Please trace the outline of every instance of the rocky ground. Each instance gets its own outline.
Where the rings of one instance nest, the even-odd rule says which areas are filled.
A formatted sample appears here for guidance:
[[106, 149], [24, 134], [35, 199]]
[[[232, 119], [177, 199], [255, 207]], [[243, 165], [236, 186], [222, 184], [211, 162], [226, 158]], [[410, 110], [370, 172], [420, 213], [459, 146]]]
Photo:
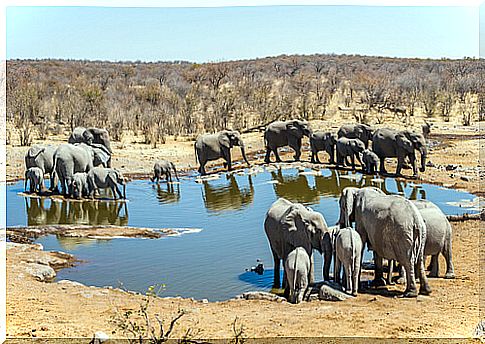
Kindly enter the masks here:
[[[168, 322], [182, 308], [185, 313], [175, 326], [173, 335], [180, 338], [190, 329], [197, 338], [234, 338], [233, 322], [236, 317], [244, 329], [243, 335], [250, 338], [332, 336], [405, 337], [449, 337], [456, 338], [472, 336], [480, 318], [479, 309], [480, 302], [479, 269], [483, 242], [480, 238], [480, 221], [469, 220], [464, 222], [453, 222], [454, 261], [457, 278], [453, 280], [429, 279], [433, 292], [430, 297], [420, 296], [416, 299], [404, 299], [397, 297], [396, 290], [403, 290], [403, 286], [393, 286], [376, 291], [372, 291], [341, 302], [315, 301], [297, 305], [269, 300], [233, 300], [211, 303], [188, 299], [156, 298], [151, 301], [148, 311], [153, 321], [155, 312]], [[144, 301], [144, 296], [113, 289], [91, 287], [68, 281], [50, 282], [56, 270], [75, 263], [75, 258], [62, 253], [44, 252], [40, 247], [27, 244], [7, 244], [7, 337], [92, 337], [96, 331], [103, 331], [111, 337], [125, 337], [112, 320], [127, 311], [136, 311]], [[420, 177], [424, 181], [466, 190], [481, 196], [480, 184], [482, 177], [479, 170], [480, 133], [477, 126], [468, 128], [438, 122], [430, 139], [433, 147], [429, 159], [429, 167]], [[113, 166], [134, 177], [149, 174], [156, 159], [163, 158], [172, 159], [181, 170], [195, 168], [193, 141], [171, 140], [155, 149], [139, 143], [139, 138], [127, 136], [122, 142], [114, 143]], [[15, 180], [23, 176], [23, 158], [26, 148], [7, 146], [7, 180]], [[263, 145], [261, 132], [243, 135], [251, 161], [261, 162]], [[316, 128], [337, 128], [338, 124], [320, 121], [311, 124]], [[66, 142], [66, 137], [55, 137], [48, 141], [55, 143]], [[132, 320], [140, 323], [141, 319], [133, 314]], [[302, 159], [309, 159], [308, 153], [304, 153]], [[387, 169], [392, 171], [394, 166], [391, 162]], [[240, 157], [236, 148], [235, 157]]]

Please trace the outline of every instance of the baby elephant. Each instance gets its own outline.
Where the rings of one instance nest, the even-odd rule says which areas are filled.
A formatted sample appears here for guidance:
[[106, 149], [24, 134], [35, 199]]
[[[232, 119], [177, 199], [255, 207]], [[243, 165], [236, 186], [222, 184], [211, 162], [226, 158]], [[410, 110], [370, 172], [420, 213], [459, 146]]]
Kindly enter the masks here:
[[365, 149], [362, 153], [362, 162], [363, 172], [367, 173], [368, 174], [373, 174], [377, 172], [377, 168], [379, 161], [379, 159], [377, 155], [372, 151], [368, 149]]
[[84, 172], [79, 172], [74, 174], [71, 184], [71, 191], [70, 193], [72, 197], [79, 199], [80, 198], [87, 197], [91, 194], [90, 193], [88, 185], [88, 174]]
[[310, 258], [306, 250], [302, 247], [298, 247], [289, 253], [285, 261], [285, 271], [289, 288], [290, 288], [289, 301], [293, 303], [299, 303], [303, 300], [308, 287], [310, 268]]
[[355, 158], [357, 158], [358, 162], [362, 164], [360, 158], [359, 154], [362, 153], [365, 148], [364, 144], [361, 140], [357, 139], [349, 139], [345, 137], [342, 137], [337, 140], [336, 146], [337, 156], [337, 166], [344, 166], [346, 161], [347, 157], [351, 158], [352, 169], [355, 170]]
[[[126, 183], [124, 177], [120, 171], [110, 168], [106, 168], [99, 166], [91, 169], [88, 173], [88, 185], [90, 192], [90, 197], [94, 199], [94, 195], [100, 187], [102, 189], [110, 188], [112, 190], [115, 200], [117, 193], [120, 198], [126, 199]], [[123, 194], [119, 191], [118, 184], [123, 185]]]
[[161, 160], [161, 161], [155, 163], [154, 168], [154, 176], [149, 179], [153, 182], [155, 181], [158, 183], [162, 176], [165, 176], [167, 182], [172, 182], [172, 169], [177, 180], [178, 182], [179, 178], [176, 169], [173, 163], [169, 161], [165, 160]]
[[44, 185], [44, 181], [43, 172], [41, 168], [37, 167], [30, 167], [30, 168], [26, 170], [25, 174], [24, 189], [26, 192], [28, 180], [29, 182], [30, 180], [30, 193], [33, 193], [38, 191], [39, 193], [45, 191]]
[[337, 135], [329, 132], [314, 132], [310, 137], [310, 143], [312, 155], [311, 156], [311, 163], [320, 163], [318, 156], [318, 151], [326, 151], [329, 155], [330, 158], [329, 161], [333, 165], [335, 162], [334, 155], [335, 147], [337, 140]]
[[360, 236], [357, 232], [350, 227], [345, 228], [336, 228], [333, 230], [332, 237], [333, 247], [335, 260], [334, 265], [334, 274], [335, 282], [340, 283], [340, 273], [341, 265], [343, 265], [346, 285], [345, 288], [347, 292], [355, 296], [357, 293], [359, 282], [358, 276], [361, 263], [362, 243]]

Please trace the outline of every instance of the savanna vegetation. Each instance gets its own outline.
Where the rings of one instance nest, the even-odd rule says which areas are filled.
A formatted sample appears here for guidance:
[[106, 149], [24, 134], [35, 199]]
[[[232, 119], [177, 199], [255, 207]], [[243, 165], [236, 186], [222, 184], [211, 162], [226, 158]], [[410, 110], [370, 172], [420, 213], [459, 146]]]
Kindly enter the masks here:
[[7, 66], [7, 143], [11, 143], [14, 132], [21, 145], [30, 145], [33, 139], [44, 139], [49, 135], [70, 131], [77, 126], [94, 126], [108, 129], [113, 140], [120, 140], [127, 131], [144, 137], [144, 142], [155, 147], [169, 135], [194, 137], [198, 134], [231, 128], [245, 132], [256, 129], [278, 119], [299, 118], [308, 120], [323, 119], [336, 112], [345, 112], [359, 122], [381, 124], [397, 118], [407, 126], [417, 111], [429, 118], [439, 117], [448, 122], [452, 116], [458, 116], [463, 125], [485, 118], [484, 61], [475, 59], [454, 60], [404, 59], [347, 55], [334, 55], [288, 56], [284, 55], [259, 59], [199, 64], [182, 61], [149, 63], [60, 60], [9, 60]]

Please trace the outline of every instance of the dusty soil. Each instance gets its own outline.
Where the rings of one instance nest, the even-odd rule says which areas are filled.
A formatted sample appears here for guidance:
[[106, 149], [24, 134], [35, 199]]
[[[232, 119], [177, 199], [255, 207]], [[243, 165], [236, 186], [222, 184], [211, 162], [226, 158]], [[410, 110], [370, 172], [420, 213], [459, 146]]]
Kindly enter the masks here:
[[[174, 335], [179, 338], [189, 329], [200, 329], [199, 338], [233, 338], [232, 324], [236, 316], [244, 327], [245, 337], [282, 337], [343, 336], [396, 337], [471, 337], [480, 318], [479, 309], [480, 288], [479, 283], [479, 258], [484, 244], [480, 239], [480, 221], [453, 222], [454, 261], [457, 278], [453, 280], [429, 279], [433, 292], [430, 297], [420, 296], [416, 299], [395, 298], [394, 290], [404, 290], [403, 286], [390, 287], [388, 292], [383, 289], [338, 303], [319, 301], [295, 305], [266, 301], [237, 300], [214, 303], [207, 303], [186, 299], [154, 299], [149, 306], [149, 314], [159, 313], [166, 322], [181, 308], [187, 312], [176, 325]], [[124, 337], [110, 320], [115, 314], [138, 309], [145, 297], [113, 289], [97, 288], [70, 283], [48, 283], [39, 281], [24, 272], [24, 262], [44, 251], [34, 250], [22, 251], [21, 247], [12, 247], [7, 252], [7, 337], [91, 337], [95, 331], [103, 331], [111, 337]], [[479, 125], [467, 128], [454, 124], [436, 123], [431, 137], [437, 144], [430, 153], [429, 159], [435, 167], [429, 167], [421, 176], [421, 180], [470, 191], [480, 196], [479, 155]], [[155, 161], [161, 158], [171, 159], [180, 169], [195, 169], [193, 141], [168, 139], [167, 143], [155, 149], [141, 143], [141, 138], [126, 135], [122, 142], [114, 142], [113, 166], [132, 176], [145, 176], [149, 174]], [[23, 176], [25, 147], [7, 146], [7, 180], [15, 180]], [[262, 133], [243, 134], [251, 161], [261, 162], [263, 149]], [[332, 119], [326, 122], [318, 121], [311, 123], [315, 129], [334, 130], [342, 123]], [[53, 143], [67, 142], [67, 137], [55, 137], [48, 140]], [[301, 159], [310, 160], [307, 148]], [[456, 165], [454, 170], [445, 170], [448, 164]], [[387, 167], [392, 172], [395, 165], [392, 161]], [[241, 158], [236, 148], [233, 156]]]

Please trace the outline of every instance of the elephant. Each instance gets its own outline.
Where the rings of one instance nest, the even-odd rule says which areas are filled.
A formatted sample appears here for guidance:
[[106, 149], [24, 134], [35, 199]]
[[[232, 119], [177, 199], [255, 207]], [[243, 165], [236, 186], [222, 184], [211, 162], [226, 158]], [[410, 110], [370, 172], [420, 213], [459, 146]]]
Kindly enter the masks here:
[[378, 169], [379, 159], [377, 155], [371, 150], [367, 149], [365, 149], [362, 153], [362, 162], [363, 172], [364, 172], [368, 174], [372, 174], [376, 173]]
[[362, 166], [362, 163], [360, 158], [360, 154], [364, 151], [365, 147], [363, 142], [359, 139], [351, 139], [344, 137], [342, 137], [337, 140], [336, 146], [337, 158], [337, 162], [336, 167], [344, 166], [346, 160], [349, 156], [351, 159], [352, 170], [355, 170], [355, 157]]
[[44, 191], [45, 191], [43, 173], [42, 169], [39, 167], [30, 167], [30, 168], [26, 170], [25, 175], [24, 185], [24, 189], [26, 192], [28, 182], [30, 182], [30, 193], [33, 193], [38, 191], [40, 193]]
[[364, 144], [367, 149], [369, 140], [371, 140], [373, 136], [373, 132], [372, 128], [368, 125], [364, 124], [348, 124], [340, 127], [337, 134], [338, 138], [345, 137], [351, 139], [357, 139], [361, 140]]
[[417, 133], [406, 130], [404, 131], [397, 131], [393, 129], [386, 128], [376, 129], [373, 138], [372, 149], [380, 159], [380, 173], [387, 173], [385, 169], [385, 158], [398, 158], [396, 173], [397, 177], [401, 175], [401, 171], [406, 157], [408, 157], [413, 168], [413, 177], [418, 177], [418, 170], [416, 164], [415, 150], [419, 151], [421, 155], [421, 166], [419, 170], [425, 172], [427, 153], [426, 142], [422, 134]]
[[229, 173], [226, 177], [227, 182], [220, 186], [215, 186], [211, 184], [211, 181], [202, 181], [203, 187], [203, 199], [206, 209], [211, 212], [218, 212], [226, 210], [239, 210], [244, 208], [253, 202], [254, 196], [254, 188], [252, 176], [248, 174], [248, 186], [244, 187], [240, 187], [234, 175]]
[[76, 198], [88, 197], [90, 193], [89, 186], [88, 188], [87, 173], [85, 172], [78, 172], [73, 175], [72, 184], [72, 195], [75, 199]]
[[274, 260], [274, 273], [273, 288], [280, 288], [280, 259], [284, 263], [289, 253], [297, 247], [303, 247], [310, 258], [310, 272], [309, 283], [313, 283], [313, 248], [324, 255], [323, 275], [325, 280], [329, 280], [329, 273], [332, 254], [330, 232], [323, 216], [319, 213], [298, 203], [293, 203], [283, 198], [279, 198], [271, 206], [266, 215], [264, 223], [264, 229], [268, 239]]
[[107, 162], [109, 158], [109, 154], [106, 148], [102, 145], [94, 143], [90, 145], [82, 143], [78, 144], [61, 144], [56, 150], [54, 154], [54, 172], [61, 184], [62, 195], [71, 195], [72, 193], [71, 186], [73, 175], [78, 172], [88, 172], [95, 166]]
[[287, 121], [276, 121], [268, 125], [264, 133], [264, 141], [266, 149], [265, 163], [270, 163], [270, 155], [273, 151], [277, 162], [282, 162], [277, 151], [277, 147], [289, 146], [295, 151], [294, 160], [299, 162], [301, 154], [301, 141], [304, 136], [311, 137], [312, 132], [308, 122], [299, 120], [289, 120]]
[[349, 227], [350, 221], [355, 220], [356, 230], [359, 234], [363, 243], [367, 243], [368, 248], [374, 252], [376, 267], [374, 284], [385, 283], [382, 271], [382, 259], [393, 259], [398, 261], [404, 268], [406, 272], [407, 285], [404, 293], [404, 297], [414, 297], [418, 295], [416, 285], [415, 272], [417, 268], [417, 274], [420, 280], [420, 293], [427, 295], [432, 293], [424, 269], [424, 248], [426, 240], [426, 225], [417, 207], [409, 200], [397, 195], [386, 195], [379, 189], [372, 187], [365, 187], [360, 189], [348, 188], [344, 189], [340, 198], [340, 213], [339, 226]]
[[196, 162], [199, 161], [200, 165], [198, 170], [201, 175], [206, 175], [205, 165], [208, 161], [215, 160], [222, 158], [225, 160], [224, 165], [229, 172], [232, 168], [231, 153], [231, 148], [235, 145], [240, 147], [243, 158], [249, 167], [250, 164], [246, 156], [244, 144], [238, 131], [232, 131], [224, 130], [214, 134], [204, 134], [199, 136], [196, 140], [194, 146], [196, 157]]
[[[115, 169], [98, 166], [99, 167], [94, 167], [88, 172], [87, 176], [90, 193], [90, 197], [93, 198], [98, 189], [105, 189], [110, 188], [113, 193], [114, 199], [116, 199], [116, 195], [123, 199], [126, 199], [126, 184], [125, 179], [122, 173]], [[123, 186], [123, 192], [122, 194], [118, 187], [118, 183]]]
[[421, 125], [422, 133], [425, 139], [428, 139], [431, 132], [431, 127], [432, 129], [433, 124], [426, 121], [424, 121], [425, 123]]
[[289, 301], [292, 303], [299, 303], [303, 301], [309, 285], [310, 261], [310, 257], [307, 252], [303, 247], [297, 247], [289, 253], [285, 262], [285, 266], [284, 267], [288, 285], [290, 290], [289, 295]]
[[26, 169], [33, 167], [38, 167], [42, 170], [44, 175], [49, 173], [50, 179], [50, 189], [53, 190], [57, 184], [54, 178], [55, 175], [53, 167], [54, 165], [54, 153], [58, 146], [50, 145], [45, 145], [35, 144], [29, 148], [25, 155], [25, 159]]
[[311, 157], [311, 163], [320, 163], [318, 156], [318, 151], [326, 151], [329, 155], [329, 163], [334, 165], [335, 161], [334, 157], [335, 147], [338, 138], [335, 134], [328, 132], [323, 132], [317, 131], [319, 132], [313, 132], [310, 138], [310, 145], [312, 154]]
[[165, 176], [167, 182], [172, 182], [172, 170], [178, 182], [179, 181], [179, 177], [178, 177], [176, 169], [173, 163], [169, 161], [165, 160], [161, 160], [161, 161], [155, 163], [154, 166], [154, 176], [149, 179], [153, 182], [155, 181], [158, 183], [162, 176]]
[[68, 139], [68, 143], [74, 144], [77, 143], [85, 143], [89, 145], [93, 144], [100, 144], [107, 148], [109, 154], [109, 158], [107, 162], [105, 167], [111, 167], [111, 160], [112, 150], [108, 131], [105, 129], [97, 128], [93, 128], [76, 127], [71, 134]]
[[356, 296], [359, 284], [359, 272], [362, 258], [363, 246], [360, 235], [350, 227], [343, 228], [335, 227], [332, 231], [332, 246], [334, 254], [334, 276], [335, 282], [340, 283], [341, 264], [343, 265], [344, 273], [345, 288], [347, 292], [355, 296]]

